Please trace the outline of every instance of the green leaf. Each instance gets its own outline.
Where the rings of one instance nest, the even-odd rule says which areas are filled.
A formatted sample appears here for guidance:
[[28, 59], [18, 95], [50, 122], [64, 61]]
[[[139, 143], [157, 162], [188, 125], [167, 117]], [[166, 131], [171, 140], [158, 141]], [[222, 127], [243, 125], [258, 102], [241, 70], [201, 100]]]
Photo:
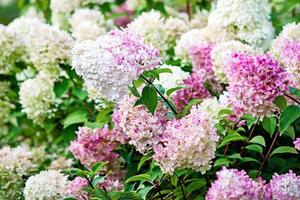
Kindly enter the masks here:
[[189, 193], [193, 192], [197, 190], [198, 190], [206, 185], [206, 181], [203, 179], [199, 179], [197, 180], [196, 180], [192, 182], [188, 185], [187, 184], [186, 191]]
[[186, 107], [185, 107], [180, 115], [183, 116], [185, 116], [190, 110], [193, 106], [198, 104], [202, 101], [199, 99], [194, 99], [190, 101]]
[[300, 117], [300, 107], [295, 105], [290, 105], [292, 106], [289, 106], [281, 113], [280, 118], [280, 134], [282, 135], [287, 128], [297, 119]]
[[291, 87], [290, 86], [289, 90], [291, 93], [299, 97], [300, 97], [300, 89], [295, 88]]
[[83, 101], [84, 100], [86, 99], [88, 95], [87, 91], [83, 90], [80, 88], [76, 88], [78, 87], [74, 88], [73, 87], [72, 93], [78, 98]]
[[295, 148], [288, 146], [281, 146], [272, 151], [271, 155], [269, 156], [271, 157], [276, 154], [282, 154], [287, 153], [294, 154], [298, 154], [298, 153]]
[[114, 192], [110, 193], [110, 196], [112, 200], [143, 200], [140, 196], [140, 195], [135, 192]]
[[138, 181], [147, 181], [151, 182], [151, 176], [148, 174], [138, 174], [140, 175], [133, 176], [129, 178], [124, 182], [127, 183]]
[[160, 74], [161, 73], [172, 73], [172, 70], [168, 68], [159, 68], [155, 69], [156, 72]]
[[185, 88], [185, 86], [179, 86], [177, 87], [168, 89], [166, 92], [166, 94], [168, 97], [173, 93], [178, 90]]
[[71, 125], [81, 123], [83, 123], [87, 121], [88, 112], [85, 110], [78, 110], [70, 114], [63, 120], [62, 124], [64, 129]]
[[94, 187], [101, 183], [105, 180], [106, 176], [97, 176], [97, 177], [93, 179], [92, 184]]
[[250, 143], [259, 144], [265, 147], [265, 140], [263, 136], [257, 135], [259, 136], [256, 136], [250, 140]]
[[224, 166], [230, 166], [228, 165], [232, 163], [233, 162], [226, 158], [220, 158], [216, 160], [213, 167]]
[[219, 148], [220, 148], [231, 142], [240, 141], [246, 141], [247, 138], [243, 136], [242, 137], [239, 133], [233, 132], [235, 133], [232, 133], [223, 138], [223, 139], [218, 147]]
[[248, 114], [246, 114], [241, 118], [244, 119], [245, 119], [247, 124], [247, 127], [250, 129], [252, 126], [257, 120], [256, 118]]
[[261, 154], [263, 151], [262, 147], [260, 145], [254, 144], [249, 144], [251, 145], [247, 145], [245, 148], [252, 151], [257, 152]]
[[293, 126], [289, 126], [283, 134], [284, 135], [288, 136], [289, 137], [293, 140], [295, 140], [295, 134], [294, 127]]
[[129, 87], [130, 90], [132, 94], [136, 97], [140, 98], [140, 95], [135, 85], [136, 84], [131, 84], [133, 85]]
[[171, 184], [176, 187], [177, 186], [178, 178], [176, 175], [172, 175], [171, 178]]
[[145, 187], [140, 190], [139, 189], [139, 194], [140, 194], [142, 199], [146, 200], [147, 198], [147, 194], [156, 186], [147, 186]]
[[73, 197], [67, 197], [65, 198], [61, 199], [63, 200], [77, 200], [77, 198]]
[[158, 103], [157, 93], [153, 85], [148, 85], [144, 87], [142, 92], [142, 96], [141, 98], [144, 104], [149, 110], [153, 115], [154, 113]]
[[107, 162], [98, 162], [100, 163], [95, 163], [92, 167], [92, 171], [96, 174], [107, 165]]
[[70, 86], [70, 81], [67, 79], [66, 79], [61, 82], [56, 82], [54, 86], [54, 92], [56, 96], [56, 97], [60, 97], [65, 94], [68, 90]]
[[153, 154], [151, 153], [147, 153], [149, 154], [144, 155], [141, 159], [138, 165], [137, 170], [138, 172], [142, 166], [143, 166], [145, 162], [151, 159]]
[[100, 189], [96, 189], [95, 193], [98, 198], [99, 196], [101, 200], [113, 200], [107, 193]]
[[278, 107], [282, 110], [286, 108], [287, 106], [287, 102], [284, 96], [278, 96], [278, 98], [277, 96], [273, 102]]
[[276, 119], [273, 117], [269, 117], [271, 118], [264, 118], [263, 122], [262, 123], [263, 128], [272, 136], [274, 133], [276, 129]]
[[243, 163], [248, 162], [252, 162], [261, 163], [261, 162], [254, 158], [250, 157], [243, 157], [241, 161], [239, 162]]

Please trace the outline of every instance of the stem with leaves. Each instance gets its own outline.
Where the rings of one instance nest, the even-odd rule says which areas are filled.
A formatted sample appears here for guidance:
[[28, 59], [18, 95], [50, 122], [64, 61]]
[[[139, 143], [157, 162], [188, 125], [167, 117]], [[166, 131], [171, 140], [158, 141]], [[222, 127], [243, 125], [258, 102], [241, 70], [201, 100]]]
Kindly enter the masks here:
[[264, 159], [257, 173], [256, 177], [260, 176], [261, 173], [264, 166], [270, 155], [276, 140], [279, 135], [279, 131], [277, 131], [273, 139], [271, 144], [265, 157], [264, 158]]
[[179, 181], [180, 186], [183, 196], [183, 200], [187, 200], [184, 190], [183, 184], [184, 186], [184, 184], [178, 175], [174, 172], [174, 173], [178, 179]]
[[175, 115], [177, 115], [177, 113], [174, 107], [173, 106], [164, 96], [155, 86], [154, 84], [145, 77], [142, 75], [140, 76], [150, 85], [152, 85], [161, 98], [165, 101], [170, 108], [174, 114]]
[[300, 101], [295, 98], [292, 96], [286, 93], [283, 95], [289, 98], [298, 104], [300, 104]]

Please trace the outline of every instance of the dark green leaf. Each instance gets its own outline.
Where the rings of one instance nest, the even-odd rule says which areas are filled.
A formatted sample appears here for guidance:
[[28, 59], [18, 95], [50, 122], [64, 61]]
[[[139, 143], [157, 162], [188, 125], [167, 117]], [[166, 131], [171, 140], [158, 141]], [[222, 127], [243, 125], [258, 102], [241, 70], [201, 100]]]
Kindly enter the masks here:
[[148, 174], [138, 174], [140, 175], [133, 176], [127, 179], [125, 182], [126, 183], [134, 182], [139, 181], [147, 181], [151, 182], [151, 176]]
[[276, 119], [273, 117], [269, 117], [271, 118], [264, 118], [263, 122], [262, 123], [263, 128], [272, 136], [275, 131], [276, 127]]
[[233, 162], [226, 158], [220, 158], [216, 160], [214, 164], [214, 167], [223, 166], [230, 166], [228, 165], [232, 163]]
[[93, 179], [92, 184], [95, 188], [98, 184], [100, 184], [105, 180], [106, 176], [97, 176], [97, 177]]
[[250, 143], [259, 144], [265, 147], [265, 140], [263, 136], [257, 135], [259, 136], [256, 136], [250, 140]]
[[63, 120], [62, 124], [64, 129], [73, 124], [75, 124], [82, 123], [87, 121], [87, 117], [88, 113], [86, 110], [78, 110], [70, 114]]
[[278, 96], [278, 98], [277, 96], [273, 102], [278, 107], [282, 110], [286, 108], [287, 106], [287, 102], [284, 96]]
[[67, 79], [66, 79], [61, 82], [56, 82], [54, 86], [54, 92], [56, 96], [56, 97], [60, 97], [65, 94], [68, 90], [70, 85], [70, 81]]
[[136, 97], [140, 98], [140, 95], [135, 85], [136, 84], [131, 84], [133, 85], [129, 87], [130, 90], [132, 94]]
[[153, 85], [148, 85], [144, 87], [142, 93], [142, 98], [143, 103], [149, 110], [153, 115], [154, 113], [158, 103], [157, 93]]
[[110, 193], [110, 196], [112, 200], [143, 200], [140, 196], [140, 195], [135, 192], [114, 192]]
[[292, 106], [288, 106], [281, 114], [280, 119], [280, 130], [281, 136], [287, 128], [297, 119], [300, 117], [300, 107], [295, 105], [290, 105]]
[[252, 151], [257, 152], [261, 154], [263, 151], [262, 147], [260, 145], [254, 144], [249, 144], [251, 145], [247, 145], [245, 148]]
[[238, 133], [234, 132], [236, 133], [233, 133], [228, 135], [224, 138], [223, 139], [218, 147], [219, 148], [220, 148], [231, 142], [242, 141], [246, 141], [247, 138], [243, 136], [242, 136]]
[[138, 172], [142, 166], [143, 166], [145, 162], [151, 159], [153, 154], [151, 153], [147, 153], [149, 154], [144, 155], [141, 159], [138, 165], [137, 170]]
[[169, 96], [176, 91], [181, 89], [186, 87], [184, 86], [179, 86], [177, 87], [168, 89], [166, 92], [166, 95]]
[[269, 156], [271, 157], [276, 154], [290, 153], [291, 154], [298, 154], [298, 153], [295, 148], [288, 146], [281, 146], [272, 151], [271, 155]]

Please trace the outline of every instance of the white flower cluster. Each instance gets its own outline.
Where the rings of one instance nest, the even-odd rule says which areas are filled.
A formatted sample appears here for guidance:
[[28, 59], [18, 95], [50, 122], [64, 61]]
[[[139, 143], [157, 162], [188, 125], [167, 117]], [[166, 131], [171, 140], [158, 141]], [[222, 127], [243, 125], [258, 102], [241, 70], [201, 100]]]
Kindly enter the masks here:
[[69, 182], [66, 176], [65, 176], [58, 171], [54, 170], [50, 170], [46, 171], [43, 171], [36, 175], [29, 177], [29, 178], [26, 182], [26, 183], [23, 194], [24, 194], [25, 200], [35, 200], [39, 199], [48, 200], [55, 200], [62, 199], [67, 193], [68, 186]]
[[55, 170], [64, 170], [70, 168], [71, 168], [73, 162], [72, 159], [66, 159], [66, 158], [62, 156], [60, 157], [59, 157], [52, 161], [49, 167], [48, 168], [48, 169]]
[[82, 3], [85, 0], [51, 0], [50, 6], [51, 12], [51, 20], [53, 24], [53, 25], [57, 26], [63, 29], [68, 29], [68, 19], [72, 12], [73, 12], [78, 8], [79, 8]]
[[163, 53], [167, 50], [168, 46], [167, 39], [168, 41], [168, 36], [165, 30], [164, 29], [164, 19], [158, 11], [151, 10], [150, 12], [144, 12], [140, 15], [128, 25], [128, 29], [131, 31], [135, 32], [140, 35], [147, 44], [151, 44], [153, 45]]
[[207, 27], [209, 12], [206, 10], [200, 10], [202, 11], [197, 10], [197, 11], [193, 16], [189, 23], [189, 28], [192, 29], [201, 29], [205, 27], [206, 25]]
[[0, 149], [0, 168], [1, 170], [5, 170], [12, 174], [15, 174], [20, 176], [24, 175], [28, 175], [29, 172], [36, 167], [35, 163], [34, 162], [34, 156], [33, 154], [28, 147], [29, 146], [19, 146], [15, 148], [11, 148], [7, 146]]
[[72, 53], [72, 65], [78, 74], [83, 77], [88, 88], [96, 89], [103, 98], [113, 101], [119, 101], [128, 95], [128, 85], [140, 75], [143, 71], [152, 69], [160, 63], [160, 59], [157, 50], [151, 46], [145, 45], [142, 40], [138, 35], [127, 30], [114, 30], [105, 35], [98, 37], [96, 41], [85, 41], [76, 45], [75, 46]]
[[105, 33], [106, 33], [104, 17], [100, 11], [94, 9], [90, 9], [84, 8], [85, 9], [80, 9], [76, 10], [72, 16], [70, 17], [69, 22], [70, 23], [73, 37], [78, 41], [89, 40], [93, 40], [97, 38], [99, 36]]
[[166, 32], [168, 36], [169, 43], [174, 43], [182, 34], [188, 30], [188, 26], [186, 22], [182, 19], [174, 17], [170, 17], [166, 19], [164, 25], [164, 29]]
[[218, 100], [216, 97], [211, 98], [207, 98], [202, 101], [199, 106], [200, 107], [209, 114], [212, 119], [214, 123], [214, 124], [218, 124], [225, 116], [220, 114], [220, 111], [227, 109], [230, 109], [229, 101], [226, 99], [228, 98], [226, 93], [220, 96]]
[[37, 123], [43, 121], [45, 118], [50, 117], [54, 110], [52, 107], [55, 102], [55, 95], [53, 91], [54, 83], [50, 76], [48, 74], [40, 72], [35, 78], [26, 80], [21, 84], [19, 94], [20, 98], [20, 102], [23, 108], [23, 110], [27, 115], [27, 117]]
[[16, 39], [13, 34], [9, 31], [7, 27], [0, 24], [0, 70], [0, 74], [5, 74], [9, 73], [14, 65], [15, 62], [18, 58], [18, 52], [20, 48], [20, 47], [16, 41]]
[[274, 29], [269, 21], [270, 8], [267, 0], [218, 0], [216, 8], [210, 15], [208, 21], [208, 26], [214, 27], [216, 29], [222, 29], [229, 33], [233, 33], [237, 40], [245, 41], [249, 44], [259, 47], [267, 47], [270, 43], [274, 36]]
[[165, 88], [167, 89], [174, 88], [184, 83], [182, 81], [189, 77], [189, 73], [184, 71], [179, 67], [175, 66], [162, 65], [161, 68], [166, 68], [171, 70], [173, 72], [171, 73], [161, 73], [159, 77], [159, 80], [155, 80], [154, 84], [160, 84]]
[[57, 74], [58, 69], [57, 65], [60, 63], [65, 63], [69, 61], [71, 48], [73, 44], [73, 40], [69, 34], [54, 27], [46, 24], [42, 22], [37, 19], [33, 19], [22, 17], [15, 20], [9, 25], [9, 29], [15, 34], [18, 40], [23, 45], [24, 45], [28, 55], [29, 62], [33, 63], [33, 64], [39, 71], [42, 70], [48, 71], [52, 74]]
[[212, 67], [215, 75], [218, 80], [223, 83], [227, 83], [228, 81], [225, 72], [225, 67], [227, 67], [228, 63], [227, 63], [230, 59], [232, 55], [233, 52], [246, 53], [255, 53], [255, 49], [250, 46], [246, 44], [244, 44], [238, 41], [227, 41], [229, 42], [220, 43], [216, 45], [213, 49], [211, 53], [212, 62], [213, 66]]

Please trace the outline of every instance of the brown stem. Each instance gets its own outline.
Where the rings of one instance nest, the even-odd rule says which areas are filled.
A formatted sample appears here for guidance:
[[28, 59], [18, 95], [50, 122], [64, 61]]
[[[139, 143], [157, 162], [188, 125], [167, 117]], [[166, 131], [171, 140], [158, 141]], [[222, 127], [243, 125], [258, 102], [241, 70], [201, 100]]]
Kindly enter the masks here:
[[279, 134], [279, 131], [277, 131], [268, 150], [268, 151], [260, 167], [256, 176], [257, 177], [260, 175], [265, 164], [269, 157], [273, 147], [277, 138]]
[[183, 188], [184, 183], [182, 183], [182, 181], [179, 176], [175, 173], [174, 173], [177, 177], [179, 181], [181, 189], [183, 196], [183, 200], [187, 200], [186, 195], [185, 197], [184, 186]]
[[147, 78], [142, 75], [141, 76], [148, 84], [153, 86], [158, 94], [159, 94], [162, 99], [166, 102], [174, 114], [177, 115], [177, 113], [173, 106], [172, 105], [164, 96], [153, 84], [152, 82], [147, 79]]
[[295, 102], [299, 104], [300, 104], [300, 101], [290, 95], [285, 93], [284, 96], [288, 97], [289, 98]]
[[188, 19], [191, 20], [191, 11], [190, 0], [186, 0], [186, 11], [188, 15]]
[[[255, 127], [256, 127], [258, 122], [260, 118], [257, 119], [257, 120], [251, 128], [250, 131], [250, 133], [247, 140], [247, 144], [248, 144], [254, 132]], [[245, 147], [244, 145], [241, 149], [240, 153], [241, 157], [244, 152], [245, 148]]]

